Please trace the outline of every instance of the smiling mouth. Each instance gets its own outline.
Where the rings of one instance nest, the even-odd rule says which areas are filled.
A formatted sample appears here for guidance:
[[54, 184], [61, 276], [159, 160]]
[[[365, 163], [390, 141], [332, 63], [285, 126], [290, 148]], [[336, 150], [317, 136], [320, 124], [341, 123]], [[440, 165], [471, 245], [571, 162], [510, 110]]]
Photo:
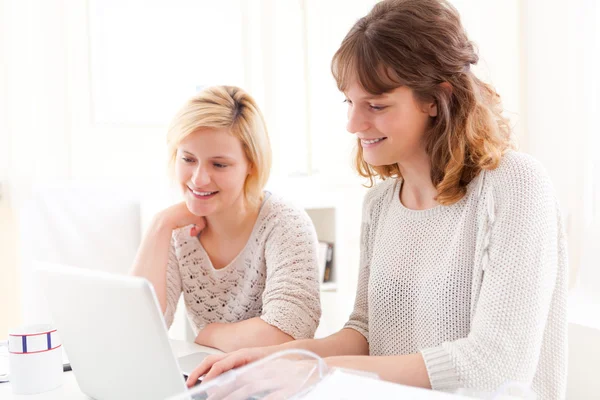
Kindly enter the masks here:
[[360, 141], [362, 146], [364, 147], [368, 147], [374, 145], [383, 141], [388, 138], [384, 137], [380, 137], [382, 138], [368, 139], [361, 139]]
[[192, 193], [195, 198], [206, 199], [212, 197], [218, 193], [218, 191], [197, 191], [193, 189], [191, 189], [188, 185], [188, 190]]

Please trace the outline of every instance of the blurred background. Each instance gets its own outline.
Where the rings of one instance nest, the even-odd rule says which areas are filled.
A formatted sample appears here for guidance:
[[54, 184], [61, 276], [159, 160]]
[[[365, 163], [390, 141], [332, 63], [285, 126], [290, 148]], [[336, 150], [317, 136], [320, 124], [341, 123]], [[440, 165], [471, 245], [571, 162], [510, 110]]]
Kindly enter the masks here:
[[[165, 128], [176, 110], [196, 91], [211, 84], [236, 84], [253, 94], [266, 116], [273, 146], [274, 164], [268, 189], [281, 194], [305, 208], [314, 221], [320, 239], [333, 244], [334, 256], [331, 280], [322, 287], [324, 312], [319, 336], [339, 330], [351, 311], [357, 279], [360, 214], [364, 183], [350, 167], [354, 139], [345, 130], [345, 106], [330, 73], [330, 59], [352, 24], [370, 10], [375, 0], [0, 0], [0, 340], [6, 337], [9, 327], [46, 318], [43, 301], [39, 297], [31, 271], [34, 260], [54, 261], [125, 274], [131, 263], [149, 217], [178, 198], [166, 176]], [[479, 76], [497, 87], [521, 149], [543, 162], [553, 180], [562, 209], [569, 240], [571, 322], [587, 329], [581, 334], [600, 346], [600, 280], [600, 147], [597, 119], [600, 114], [600, 3], [595, 0], [454, 0], [469, 35], [479, 48], [480, 62], [474, 69]], [[185, 319], [180, 316], [170, 335], [186, 338]]]

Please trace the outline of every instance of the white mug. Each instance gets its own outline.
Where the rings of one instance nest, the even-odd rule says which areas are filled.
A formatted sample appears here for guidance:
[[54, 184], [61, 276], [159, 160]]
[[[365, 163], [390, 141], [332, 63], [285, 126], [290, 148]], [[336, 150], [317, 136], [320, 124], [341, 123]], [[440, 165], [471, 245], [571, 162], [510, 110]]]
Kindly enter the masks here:
[[26, 326], [9, 331], [7, 346], [9, 354], [9, 372], [8, 377], [14, 394], [36, 394], [55, 389], [62, 385], [63, 370], [62, 353], [62, 345], [56, 331], [50, 324]]

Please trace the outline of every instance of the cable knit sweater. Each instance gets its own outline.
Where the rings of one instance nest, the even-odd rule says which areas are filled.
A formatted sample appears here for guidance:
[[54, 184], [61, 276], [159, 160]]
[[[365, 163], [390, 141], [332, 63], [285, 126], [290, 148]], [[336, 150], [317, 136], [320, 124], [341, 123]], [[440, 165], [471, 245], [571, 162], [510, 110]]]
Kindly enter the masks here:
[[527, 155], [509, 151], [495, 170], [482, 172], [468, 186], [467, 194], [455, 204], [424, 210], [409, 210], [401, 204], [399, 194], [402, 180], [389, 178], [373, 188], [365, 198], [363, 212], [361, 266], [355, 308], [346, 326], [363, 334], [368, 341], [371, 355], [400, 355], [420, 352], [423, 356], [433, 389], [451, 391], [460, 388], [494, 391], [510, 380], [525, 383], [535, 391], [539, 399], [564, 399], [566, 386], [566, 336], [567, 254], [561, 219], [550, 180], [540, 164]]
[[266, 192], [266, 196], [246, 246], [230, 264], [221, 269], [215, 269], [199, 240], [188, 235], [189, 228], [174, 230], [167, 272], [167, 303], [165, 317], [168, 327], [172, 324], [174, 313], [180, 296], [183, 291], [188, 317], [197, 335], [205, 325], [216, 322], [236, 322], [258, 317], [296, 339], [313, 337], [321, 316], [317, 259], [317, 239], [314, 227], [306, 212], [291, 205], [276, 196]]

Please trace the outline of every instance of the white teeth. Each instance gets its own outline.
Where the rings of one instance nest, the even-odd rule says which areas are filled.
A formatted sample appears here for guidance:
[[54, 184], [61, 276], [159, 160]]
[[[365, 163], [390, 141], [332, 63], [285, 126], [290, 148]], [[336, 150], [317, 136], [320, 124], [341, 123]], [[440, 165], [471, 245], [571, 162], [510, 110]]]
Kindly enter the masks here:
[[213, 194], [217, 192], [201, 192], [193, 190], [192, 191], [195, 195], [204, 196], [212, 195]]
[[367, 140], [362, 140], [363, 143], [368, 144], [373, 144], [378, 142], [384, 139], [385, 138], [377, 138], [379, 139]]

